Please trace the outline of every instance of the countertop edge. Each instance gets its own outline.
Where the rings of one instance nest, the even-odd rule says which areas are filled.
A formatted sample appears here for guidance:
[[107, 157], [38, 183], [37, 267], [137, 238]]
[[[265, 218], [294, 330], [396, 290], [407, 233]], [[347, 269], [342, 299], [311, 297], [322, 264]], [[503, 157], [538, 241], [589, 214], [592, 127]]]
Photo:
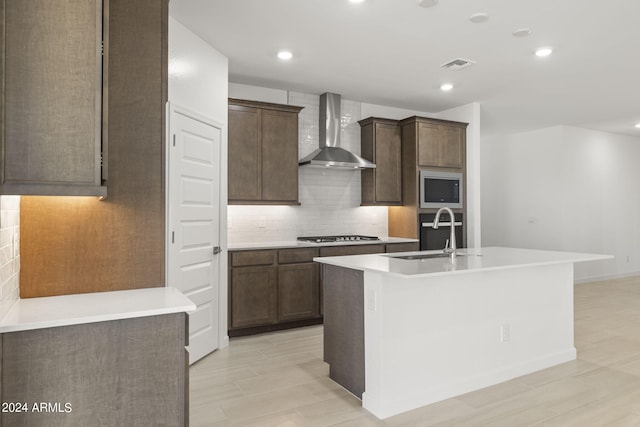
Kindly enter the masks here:
[[69, 295], [23, 299], [16, 301], [0, 322], [0, 333], [16, 332], [48, 328], [92, 323], [195, 311], [196, 305], [176, 289], [171, 287], [150, 288]]
[[231, 252], [236, 251], [259, 250], [300, 248], [318, 248], [334, 246], [345, 246], [387, 244], [418, 243], [419, 239], [389, 237], [378, 240], [333, 242], [317, 243], [290, 241], [256, 243], [234, 244], [228, 246], [227, 250]]
[[[375, 254], [342, 256], [330, 257], [315, 257], [314, 261], [325, 264], [362, 271], [365, 271], [398, 277], [404, 279], [411, 279], [451, 275], [470, 274], [481, 272], [513, 269], [531, 267], [603, 260], [614, 259], [612, 255], [566, 252], [552, 251], [526, 250], [524, 251], [555, 253], [575, 257], [571, 259], [529, 261], [510, 264], [485, 266], [477, 268], [469, 268], [443, 271], [443, 270], [415, 273], [405, 273], [394, 271], [388, 271], [380, 267], [362, 265], [352, 260], [372, 259], [378, 256], [386, 256], [386, 254]], [[510, 248], [497, 248], [502, 249], [518, 251], [522, 249]], [[415, 254], [418, 252], [408, 252], [405, 254]], [[435, 253], [439, 251], [422, 251]], [[474, 252], [471, 248], [468, 252]], [[397, 253], [396, 256], [404, 253]]]

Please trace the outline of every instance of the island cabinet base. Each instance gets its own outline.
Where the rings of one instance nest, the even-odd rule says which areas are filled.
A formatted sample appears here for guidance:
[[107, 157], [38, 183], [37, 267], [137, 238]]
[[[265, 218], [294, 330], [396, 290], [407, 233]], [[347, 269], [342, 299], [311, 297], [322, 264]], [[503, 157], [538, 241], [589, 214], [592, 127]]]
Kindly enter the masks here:
[[424, 277], [399, 276], [368, 270], [363, 271], [327, 264], [323, 265], [325, 316], [324, 358], [330, 365], [331, 378], [362, 398], [363, 407], [379, 418], [384, 418], [575, 359], [576, 355], [573, 338], [573, 263], [527, 266], [459, 273], [455, 271]]
[[365, 388], [364, 319], [364, 312], [363, 308], [364, 294], [363, 272], [361, 271], [327, 265], [323, 265], [324, 301], [324, 307], [325, 317], [323, 333], [324, 347], [324, 361], [330, 365], [330, 378], [340, 384], [361, 400]]
[[188, 358], [186, 350], [186, 313], [169, 314], [6, 333], [1, 334], [2, 366], [2, 401], [20, 405], [20, 412], [15, 405], [11, 411], [2, 411], [0, 426], [162, 426], [188, 426]]

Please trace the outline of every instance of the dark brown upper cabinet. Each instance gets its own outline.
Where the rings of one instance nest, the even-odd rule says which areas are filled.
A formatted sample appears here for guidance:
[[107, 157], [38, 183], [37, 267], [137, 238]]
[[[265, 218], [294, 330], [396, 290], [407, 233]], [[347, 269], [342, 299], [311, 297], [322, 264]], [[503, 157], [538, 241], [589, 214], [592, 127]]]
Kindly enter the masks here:
[[298, 197], [298, 113], [303, 107], [234, 99], [229, 99], [228, 112], [228, 198], [229, 204], [271, 204], [292, 205], [299, 204]]
[[359, 121], [361, 132], [361, 153], [362, 157], [376, 164], [376, 168], [361, 170], [361, 205], [402, 205], [402, 182], [401, 129], [396, 120], [377, 118], [372, 117]]
[[0, 86], [0, 143], [1, 147], [0, 176], [0, 194], [61, 195], [106, 195], [106, 187], [102, 185], [102, 143], [103, 33], [108, 34], [103, 23], [103, 0], [98, 0], [0, 1], [0, 75], [3, 80]]
[[448, 121], [417, 117], [412, 117], [402, 121], [401, 125], [415, 127], [412, 133], [417, 144], [418, 157], [417, 158], [417, 166], [424, 168], [435, 168], [464, 169], [465, 165], [466, 124]]

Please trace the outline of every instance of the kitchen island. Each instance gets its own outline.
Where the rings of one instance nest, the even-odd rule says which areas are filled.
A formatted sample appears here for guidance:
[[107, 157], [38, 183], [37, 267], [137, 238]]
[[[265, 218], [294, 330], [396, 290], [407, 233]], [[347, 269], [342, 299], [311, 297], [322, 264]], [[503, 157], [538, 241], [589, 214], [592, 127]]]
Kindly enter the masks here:
[[363, 407], [380, 419], [572, 360], [576, 358], [573, 336], [573, 263], [608, 259], [612, 256], [505, 248], [482, 248], [460, 251], [454, 259], [436, 251], [315, 258], [323, 267], [324, 305], [324, 359], [330, 366], [330, 377], [361, 399]]

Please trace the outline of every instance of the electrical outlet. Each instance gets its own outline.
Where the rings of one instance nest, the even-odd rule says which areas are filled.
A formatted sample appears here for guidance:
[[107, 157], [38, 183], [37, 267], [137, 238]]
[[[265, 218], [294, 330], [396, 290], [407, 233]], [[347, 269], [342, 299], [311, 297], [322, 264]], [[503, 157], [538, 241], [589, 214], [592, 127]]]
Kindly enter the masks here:
[[510, 340], [510, 325], [508, 324], [502, 324], [500, 328], [500, 332], [501, 342], [509, 342]]
[[367, 310], [375, 312], [377, 309], [377, 295], [376, 291], [370, 290], [367, 293]]
[[372, 225], [376, 225], [378, 222], [378, 216], [374, 214], [375, 215], [372, 215], [371, 219], [371, 223]]
[[266, 217], [264, 216], [260, 216], [259, 219], [259, 228], [266, 228]]

